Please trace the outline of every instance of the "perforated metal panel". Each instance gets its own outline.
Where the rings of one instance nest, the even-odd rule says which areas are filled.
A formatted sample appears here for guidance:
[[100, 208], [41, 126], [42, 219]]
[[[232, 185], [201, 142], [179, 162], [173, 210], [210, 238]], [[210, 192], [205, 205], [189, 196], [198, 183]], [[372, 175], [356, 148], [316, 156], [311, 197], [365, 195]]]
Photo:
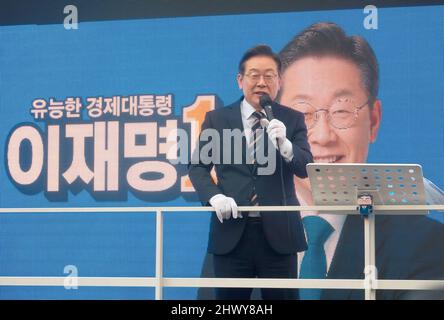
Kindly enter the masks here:
[[308, 175], [310, 180], [313, 196], [314, 203], [317, 205], [353, 205], [357, 203], [357, 194], [365, 192], [371, 194], [373, 197], [374, 204], [395, 205], [425, 205], [425, 195], [422, 171], [421, 166], [416, 164], [327, 164], [313, 163], [307, 165]]

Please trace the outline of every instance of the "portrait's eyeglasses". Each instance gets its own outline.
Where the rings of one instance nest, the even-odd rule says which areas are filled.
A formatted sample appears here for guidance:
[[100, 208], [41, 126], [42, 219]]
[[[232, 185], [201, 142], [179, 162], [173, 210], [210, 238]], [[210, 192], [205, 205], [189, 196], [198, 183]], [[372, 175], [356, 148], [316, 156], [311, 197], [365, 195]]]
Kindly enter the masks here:
[[249, 80], [253, 83], [258, 83], [260, 80], [262, 76], [267, 84], [272, 84], [275, 80], [277, 78], [277, 74], [276, 74], [272, 72], [268, 72], [264, 74], [263, 74], [256, 72], [250, 72], [244, 75], [249, 78]]
[[304, 114], [307, 129], [313, 128], [316, 124], [320, 116], [320, 112], [325, 112], [329, 122], [334, 128], [341, 129], [348, 129], [353, 125], [357, 118], [360, 110], [369, 103], [369, 100], [365, 101], [363, 104], [356, 106], [355, 102], [348, 98], [339, 98], [330, 105], [327, 105], [328, 108], [320, 108], [318, 109], [308, 102], [302, 100], [295, 103], [294, 108]]

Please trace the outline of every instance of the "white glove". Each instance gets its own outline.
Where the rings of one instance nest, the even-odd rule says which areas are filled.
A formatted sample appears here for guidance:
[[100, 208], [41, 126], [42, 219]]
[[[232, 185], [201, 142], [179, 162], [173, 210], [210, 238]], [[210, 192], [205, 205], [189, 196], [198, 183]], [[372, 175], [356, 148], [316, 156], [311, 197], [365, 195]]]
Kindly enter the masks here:
[[234, 199], [226, 196], [222, 194], [217, 194], [210, 199], [209, 202], [216, 212], [216, 214], [220, 222], [223, 223], [223, 219], [230, 219], [231, 215], [235, 219], [243, 217], [239, 211], [238, 213], [237, 205]]
[[280, 121], [276, 119], [272, 119], [269, 123], [267, 127], [267, 132], [272, 143], [277, 150], [277, 144], [278, 144], [280, 152], [286, 162], [290, 162], [293, 158], [293, 148], [292, 144], [286, 137], [286, 128], [284, 124]]
[[269, 123], [267, 130], [268, 135], [274, 146], [276, 147], [276, 140], [279, 146], [280, 147], [286, 140], [286, 128], [283, 122], [280, 121], [276, 119], [272, 119]]

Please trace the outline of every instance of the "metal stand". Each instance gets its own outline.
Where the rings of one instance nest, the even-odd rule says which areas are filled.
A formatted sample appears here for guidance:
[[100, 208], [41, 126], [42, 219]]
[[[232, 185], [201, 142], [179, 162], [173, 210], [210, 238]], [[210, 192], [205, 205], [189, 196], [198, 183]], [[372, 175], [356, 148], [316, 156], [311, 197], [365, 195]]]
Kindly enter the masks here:
[[[425, 205], [425, 193], [421, 166], [413, 164], [307, 164], [307, 170], [311, 185], [314, 203], [318, 205], [335, 206], [356, 204], [356, 211], [364, 218], [365, 262], [364, 272], [365, 276], [365, 300], [375, 300], [378, 282], [375, 253], [375, 214], [389, 214], [389, 212], [377, 211], [374, 205]], [[416, 214], [427, 214], [427, 211], [415, 211]]]

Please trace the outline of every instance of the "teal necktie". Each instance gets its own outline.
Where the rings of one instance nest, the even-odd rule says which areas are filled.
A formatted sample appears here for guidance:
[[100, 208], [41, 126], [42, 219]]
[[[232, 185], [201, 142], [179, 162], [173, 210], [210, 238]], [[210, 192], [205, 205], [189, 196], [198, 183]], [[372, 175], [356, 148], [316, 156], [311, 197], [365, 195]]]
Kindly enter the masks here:
[[[334, 228], [324, 219], [318, 216], [307, 216], [302, 219], [307, 237], [308, 246], [301, 263], [301, 268], [299, 277], [302, 279], [325, 279], [326, 277], [327, 268], [326, 257], [324, 247], [325, 242], [334, 230]], [[321, 295], [321, 289], [300, 289], [299, 292], [301, 300], [319, 300]]]

